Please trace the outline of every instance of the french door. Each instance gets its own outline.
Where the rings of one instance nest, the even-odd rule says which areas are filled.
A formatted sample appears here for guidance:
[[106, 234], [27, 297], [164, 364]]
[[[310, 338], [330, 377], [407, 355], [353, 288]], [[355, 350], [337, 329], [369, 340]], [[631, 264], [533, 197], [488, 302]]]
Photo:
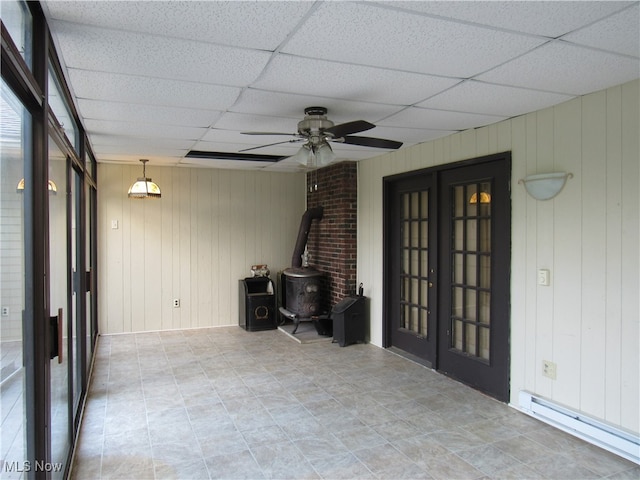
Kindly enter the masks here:
[[510, 261], [510, 157], [508, 153], [472, 161], [390, 178], [385, 183], [385, 300], [385, 346], [402, 350], [441, 372], [460, 380], [503, 401], [509, 400], [509, 289]]
[[433, 308], [436, 303], [435, 288], [437, 259], [436, 238], [432, 235], [435, 231], [436, 205], [435, 199], [434, 174], [426, 173], [394, 182], [391, 186], [388, 206], [391, 213], [387, 227], [389, 242], [391, 246], [392, 258], [389, 264], [388, 286], [392, 305], [389, 329], [391, 345], [419, 358], [424, 363], [433, 366], [436, 352], [436, 319]]

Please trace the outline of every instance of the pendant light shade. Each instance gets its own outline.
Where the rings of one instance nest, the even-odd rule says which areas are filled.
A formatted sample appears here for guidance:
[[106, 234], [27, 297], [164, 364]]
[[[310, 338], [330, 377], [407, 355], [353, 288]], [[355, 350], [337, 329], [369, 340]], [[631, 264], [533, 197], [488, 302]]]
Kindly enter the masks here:
[[138, 178], [136, 182], [132, 184], [128, 191], [128, 196], [131, 198], [137, 198], [141, 199], [148, 198], [161, 198], [161, 192], [159, 187], [156, 183], [152, 182], [152, 179], [146, 177], [146, 167], [147, 159], [142, 159], [139, 161], [143, 163], [143, 176]]
[[302, 165], [311, 167], [313, 166], [312, 159], [313, 153], [310, 146], [308, 144], [304, 144], [292, 158], [293, 160]]
[[318, 166], [326, 166], [333, 162], [336, 157], [328, 143], [324, 143], [315, 149], [316, 162]]

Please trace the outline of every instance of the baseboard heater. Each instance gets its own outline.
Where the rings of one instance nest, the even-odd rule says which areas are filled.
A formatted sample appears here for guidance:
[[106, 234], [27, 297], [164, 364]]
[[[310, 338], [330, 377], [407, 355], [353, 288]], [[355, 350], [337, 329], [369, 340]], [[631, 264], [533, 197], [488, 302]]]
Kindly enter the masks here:
[[627, 459], [640, 465], [640, 438], [636, 435], [556, 404], [548, 400], [526, 391], [521, 391], [519, 397], [519, 404], [522, 411], [527, 414], [544, 422]]

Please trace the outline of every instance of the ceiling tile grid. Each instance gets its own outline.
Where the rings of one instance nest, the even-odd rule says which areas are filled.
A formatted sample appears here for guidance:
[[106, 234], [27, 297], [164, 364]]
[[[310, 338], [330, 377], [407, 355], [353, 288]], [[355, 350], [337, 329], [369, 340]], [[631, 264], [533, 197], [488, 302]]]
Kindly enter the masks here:
[[[638, 1], [405, 1], [365, 2], [337, 1], [178, 1], [154, 2], [120, 1], [43, 1], [43, 5], [78, 112], [100, 162], [137, 163], [140, 157], [165, 165], [294, 171], [299, 168], [290, 158], [305, 140], [294, 134], [307, 106], [326, 106], [328, 118], [336, 124], [362, 119], [378, 126], [359, 135], [403, 142], [402, 148], [533, 111], [640, 77], [640, 9]], [[284, 157], [277, 162], [196, 159], [185, 157], [190, 150], [233, 153], [270, 144], [247, 152]], [[363, 160], [389, 150], [331, 142], [337, 160]], [[274, 132], [282, 135], [244, 135], [246, 131]]]

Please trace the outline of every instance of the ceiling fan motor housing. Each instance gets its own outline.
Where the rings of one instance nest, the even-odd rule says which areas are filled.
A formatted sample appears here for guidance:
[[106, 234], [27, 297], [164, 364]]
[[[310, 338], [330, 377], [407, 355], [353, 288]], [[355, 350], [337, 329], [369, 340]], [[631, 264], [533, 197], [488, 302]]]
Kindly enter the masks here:
[[334, 126], [334, 122], [328, 120], [326, 116], [328, 110], [324, 107], [307, 107], [305, 110], [305, 118], [298, 123], [298, 133], [304, 136], [308, 136], [311, 144], [316, 145], [334, 137], [329, 133], [324, 133], [324, 130]]

